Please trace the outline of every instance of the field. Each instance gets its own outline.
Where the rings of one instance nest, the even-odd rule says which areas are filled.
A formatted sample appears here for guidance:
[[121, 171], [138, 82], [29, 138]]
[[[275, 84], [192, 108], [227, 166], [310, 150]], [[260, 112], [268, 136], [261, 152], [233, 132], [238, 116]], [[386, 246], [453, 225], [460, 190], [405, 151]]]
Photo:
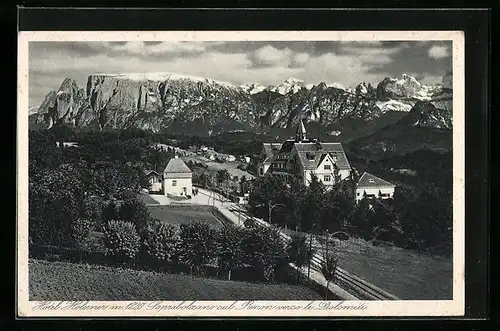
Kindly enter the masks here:
[[158, 202], [152, 198], [147, 194], [140, 193], [139, 195], [138, 193], [138, 198], [146, 204], [146, 205], [151, 204], [158, 204]]
[[453, 271], [452, 260], [445, 258], [426, 255], [396, 247], [387, 247], [375, 246], [361, 239], [351, 239], [335, 247], [334, 251], [339, 258], [339, 265], [346, 270], [403, 299], [420, 300], [439, 300], [452, 299]]
[[[396, 247], [375, 246], [364, 240], [357, 238], [353, 238], [339, 244], [336, 240], [336, 248], [329, 247], [339, 259], [339, 266], [349, 272], [354, 274], [402, 299], [421, 300], [441, 300], [452, 299], [453, 271], [452, 260], [447, 258], [422, 254], [417, 252]], [[322, 245], [316, 249], [325, 249]]]
[[175, 205], [159, 205], [155, 206], [147, 206], [148, 210], [153, 218], [155, 218], [163, 222], [179, 227], [183, 224], [188, 224], [197, 221], [208, 223], [213, 229], [221, 229], [224, 225], [215, 217], [214, 217], [209, 206]]
[[253, 179], [255, 176], [247, 172], [237, 168], [237, 166], [243, 163], [239, 162], [224, 162], [222, 163], [211, 161], [205, 158], [194, 155], [195, 156], [183, 157], [182, 158], [186, 163], [190, 161], [201, 163], [206, 165], [209, 171], [216, 171], [226, 169], [232, 177], [236, 176], [239, 178], [245, 176], [247, 180]]
[[279, 284], [275, 285], [241, 282], [199, 278], [187, 275], [175, 275], [115, 268], [58, 262], [49, 262], [37, 260], [29, 260], [29, 300], [44, 301], [104, 301], [123, 300], [127, 301], [140, 300], [154, 301], [167, 300], [177, 301], [206, 300], [321, 300], [321, 296], [309, 288]]

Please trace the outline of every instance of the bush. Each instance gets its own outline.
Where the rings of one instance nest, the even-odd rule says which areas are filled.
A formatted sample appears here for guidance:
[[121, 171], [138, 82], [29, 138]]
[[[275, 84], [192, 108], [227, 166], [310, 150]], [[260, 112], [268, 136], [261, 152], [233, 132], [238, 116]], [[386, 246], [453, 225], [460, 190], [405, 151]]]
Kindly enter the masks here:
[[176, 228], [169, 224], [165, 224], [156, 220], [149, 223], [147, 227], [143, 232], [143, 250], [145, 259], [155, 265], [157, 265], [163, 262], [172, 263], [176, 258], [178, 254], [177, 253], [178, 244], [179, 240]]
[[201, 267], [210, 262], [215, 257], [216, 239], [216, 232], [208, 224], [200, 222], [194, 222], [194, 223], [181, 225], [180, 230], [180, 262], [189, 266], [192, 273], [193, 267], [197, 273]]
[[73, 241], [72, 246], [76, 248], [85, 251], [90, 251], [89, 233], [94, 230], [94, 226], [93, 222], [89, 219], [85, 218], [79, 218], [73, 222], [71, 228], [71, 233]]
[[[103, 200], [97, 197], [87, 197], [83, 202], [83, 217], [91, 221], [94, 225], [95, 229], [99, 230], [102, 229], [103, 215], [103, 210], [105, 205]], [[109, 218], [113, 219], [114, 217]], [[112, 215], [115, 216], [117, 215]]]
[[107, 250], [107, 254], [112, 256], [116, 261], [121, 262], [127, 261], [135, 259], [140, 247], [140, 237], [137, 233], [134, 223], [115, 220], [110, 220], [104, 228], [104, 242]]

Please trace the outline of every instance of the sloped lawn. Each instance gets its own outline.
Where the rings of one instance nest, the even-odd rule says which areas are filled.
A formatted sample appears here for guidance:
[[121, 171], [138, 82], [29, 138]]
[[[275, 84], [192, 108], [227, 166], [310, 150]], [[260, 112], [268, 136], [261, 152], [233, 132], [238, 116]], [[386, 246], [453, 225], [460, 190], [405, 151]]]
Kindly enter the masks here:
[[194, 277], [189, 275], [167, 274], [79, 264], [74, 264], [63, 262], [50, 262], [38, 260], [29, 260], [29, 292], [30, 300], [41, 301], [88, 301], [139, 300], [151, 301], [214, 300], [321, 300], [321, 296], [307, 287], [276, 284], [277, 285], [219, 280]]
[[151, 205], [147, 207], [152, 217], [169, 224], [178, 227], [183, 224], [188, 224], [197, 221], [203, 222], [209, 224], [212, 228], [217, 230], [222, 228], [223, 224], [212, 214], [209, 206], [173, 205]]

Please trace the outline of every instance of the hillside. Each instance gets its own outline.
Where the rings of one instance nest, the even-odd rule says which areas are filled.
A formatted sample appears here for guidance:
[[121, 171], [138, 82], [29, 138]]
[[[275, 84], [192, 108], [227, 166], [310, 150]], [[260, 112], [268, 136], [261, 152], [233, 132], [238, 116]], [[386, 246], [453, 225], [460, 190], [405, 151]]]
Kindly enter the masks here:
[[137, 300], [158, 301], [223, 300], [321, 300], [321, 296], [312, 290], [305, 287], [285, 285], [274, 285], [200, 278], [187, 275], [169, 274], [121, 269], [107, 267], [35, 260], [29, 260], [29, 294], [30, 300], [43, 301], [86, 301], [110, 301], [114, 300], [127, 301]]
[[426, 149], [442, 153], [452, 151], [452, 144], [451, 115], [449, 110], [437, 108], [432, 102], [420, 101], [415, 104], [407, 115], [403, 117], [395, 123], [386, 126], [370, 135], [352, 141], [346, 145], [347, 150], [358, 157], [375, 160], [409, 153], [422, 149]]
[[[351, 89], [335, 84], [322, 83], [307, 86], [300, 80], [291, 78], [276, 86], [264, 87], [256, 83], [242, 86], [237, 86], [208, 78], [187, 76], [168, 73], [133, 73], [129, 74], [93, 74], [88, 76], [86, 88], [80, 88], [72, 78], [65, 79], [58, 90], [49, 92], [35, 114], [30, 116], [31, 127], [49, 127], [64, 123], [79, 127], [127, 129], [136, 128], [158, 132], [164, 130], [174, 133], [208, 136], [226, 132], [248, 132], [269, 133], [273, 135], [289, 135], [300, 119], [304, 118], [314, 134], [322, 136], [323, 140], [336, 140], [346, 141], [371, 134], [386, 125], [394, 123], [405, 116], [418, 101], [437, 102], [448, 110], [451, 105], [452, 91], [440, 85], [423, 85], [411, 76], [404, 75], [400, 78], [386, 78], [375, 87], [363, 82]], [[445, 123], [451, 115], [451, 111], [443, 114]]]

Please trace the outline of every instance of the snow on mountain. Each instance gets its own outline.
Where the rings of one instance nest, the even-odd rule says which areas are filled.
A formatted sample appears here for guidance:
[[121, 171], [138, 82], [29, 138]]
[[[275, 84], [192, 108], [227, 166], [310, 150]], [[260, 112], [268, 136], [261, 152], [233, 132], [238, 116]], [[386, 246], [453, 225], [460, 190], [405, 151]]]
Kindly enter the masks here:
[[[447, 117], [451, 118], [452, 106], [452, 90], [439, 85], [427, 85], [419, 83], [414, 77], [403, 75], [399, 78], [386, 78], [374, 88], [371, 84], [363, 82], [348, 89], [337, 83], [304, 84], [303, 80], [290, 77], [278, 85], [265, 87], [257, 82], [238, 86], [208, 78], [159, 72], [148, 73], [94, 74], [88, 77], [86, 89], [79, 88], [72, 79], [65, 80], [59, 89], [48, 94], [38, 109], [31, 106], [30, 113], [38, 113], [37, 123], [46, 122], [49, 127], [56, 123], [73, 123], [77, 126], [90, 126], [102, 129], [107, 127], [122, 128], [131, 126], [156, 131], [166, 128], [177, 128], [184, 133], [202, 129], [209, 133], [214, 130], [259, 130], [267, 128], [288, 128], [296, 123], [298, 117], [306, 116], [308, 121], [317, 123], [333, 136], [340, 134], [336, 130], [340, 127], [331, 125], [354, 120], [368, 122], [373, 122], [387, 112], [397, 112], [404, 117], [416, 102], [428, 102], [443, 111], [439, 113], [430, 112], [424, 119], [418, 119], [418, 125], [447, 127]], [[349, 134], [350, 130], [341, 126], [343, 136]]]
[[240, 88], [247, 93], [251, 94], [255, 94], [265, 90], [266, 88], [266, 87], [258, 83], [254, 83], [252, 84], [248, 84], [240, 85]]
[[291, 77], [282, 82], [281, 84], [274, 87], [271, 87], [269, 90], [273, 92], [276, 92], [283, 95], [290, 93], [297, 93], [303, 86], [304, 88], [304, 81], [296, 78]]
[[399, 98], [409, 98], [414, 97], [416, 93], [422, 89], [422, 85], [412, 76], [406, 74], [402, 74], [401, 78], [394, 78], [388, 77], [378, 84], [377, 89], [377, 94], [379, 99], [385, 100]]
[[416, 98], [422, 101], [428, 101], [432, 99], [436, 95], [441, 93], [443, 89], [443, 86], [439, 84], [435, 85], [421, 85], [421, 89], [417, 91], [416, 92], [414, 96]]
[[408, 112], [412, 109], [412, 105], [407, 103], [402, 102], [397, 100], [392, 100], [392, 99], [388, 101], [378, 101], [376, 102], [376, 106], [383, 112], [381, 113], [385, 113], [389, 111], [404, 112]]
[[327, 87], [331, 87], [339, 89], [345, 90], [345, 87], [339, 83], [335, 82], [334, 83], [328, 84], [327, 83]]

